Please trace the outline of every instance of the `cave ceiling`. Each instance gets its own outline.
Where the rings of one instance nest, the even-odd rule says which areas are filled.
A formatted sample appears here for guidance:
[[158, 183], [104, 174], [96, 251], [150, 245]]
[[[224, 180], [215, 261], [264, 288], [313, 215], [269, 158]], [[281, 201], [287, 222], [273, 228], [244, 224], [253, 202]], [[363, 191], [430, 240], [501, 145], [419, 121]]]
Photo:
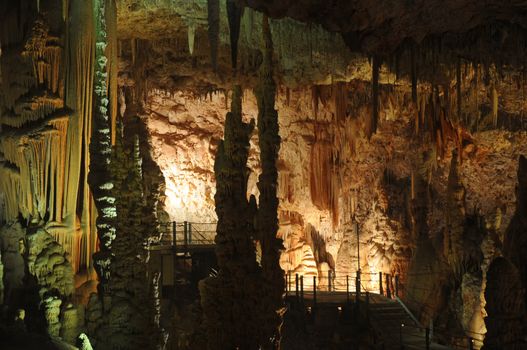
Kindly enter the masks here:
[[261, 12], [270, 15], [276, 58], [278, 79], [281, 84], [294, 87], [356, 79], [371, 80], [371, 59], [374, 55], [382, 60], [381, 83], [396, 80], [393, 75], [397, 74], [401, 84], [409, 84], [411, 72], [410, 56], [415, 55], [419, 69], [419, 80], [440, 83], [453, 80], [453, 72], [460, 59], [465, 63], [480, 63], [486, 66], [494, 66], [519, 72], [524, 65], [527, 42], [525, 32], [527, 20], [527, 2], [523, 1], [415, 1], [323, 1], [319, 0], [287, 1], [238, 0], [244, 8], [240, 29], [238, 70], [232, 70], [228, 18], [224, 0], [220, 1], [219, 28], [218, 68], [214, 73], [211, 68], [211, 52], [208, 28], [207, 0], [179, 0], [165, 1], [143, 0], [118, 0], [118, 34], [121, 44], [121, 85], [134, 84], [130, 72], [137, 68], [136, 54], [140, 51], [147, 52], [142, 67], [150, 87], [165, 90], [189, 89], [201, 94], [228, 87], [234, 82], [242, 80], [245, 86], [254, 86], [260, 61]]

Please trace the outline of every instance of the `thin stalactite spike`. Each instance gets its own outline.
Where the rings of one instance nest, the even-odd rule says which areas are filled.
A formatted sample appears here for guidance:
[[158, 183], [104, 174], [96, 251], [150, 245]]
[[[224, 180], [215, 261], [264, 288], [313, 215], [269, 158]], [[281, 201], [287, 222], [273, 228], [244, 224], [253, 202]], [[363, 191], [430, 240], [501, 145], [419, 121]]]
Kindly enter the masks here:
[[239, 6], [234, 0], [227, 0], [226, 3], [227, 12], [230, 35], [231, 57], [231, 61], [232, 67], [235, 71], [237, 67], [238, 53], [238, 43], [240, 34], [240, 30], [241, 20], [243, 13], [243, 7]]
[[208, 22], [208, 37], [209, 37], [211, 64], [214, 71], [216, 72], [218, 68], [218, 49], [219, 45], [220, 23], [220, 5], [219, 0], [207, 0], [207, 6], [208, 12], [207, 16]]

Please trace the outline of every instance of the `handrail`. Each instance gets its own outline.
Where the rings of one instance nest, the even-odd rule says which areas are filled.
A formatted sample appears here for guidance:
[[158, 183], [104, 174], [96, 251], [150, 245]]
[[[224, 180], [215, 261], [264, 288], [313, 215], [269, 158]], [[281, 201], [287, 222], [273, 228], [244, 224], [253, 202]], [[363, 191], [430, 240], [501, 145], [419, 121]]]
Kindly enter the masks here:
[[419, 328], [424, 329], [425, 329], [409, 309], [404, 303], [398, 296], [395, 296], [395, 298], [403, 308], [405, 311], [413, 321], [417, 324]]
[[[216, 228], [217, 222], [203, 223], [197, 223], [185, 221], [183, 222], [178, 222], [172, 221], [170, 222], [160, 222], [159, 224], [162, 230], [162, 236], [157, 245], [166, 246], [171, 246], [175, 248], [177, 246], [183, 246], [186, 251], [189, 246], [215, 245]], [[214, 229], [207, 229], [206, 225], [214, 226]]]

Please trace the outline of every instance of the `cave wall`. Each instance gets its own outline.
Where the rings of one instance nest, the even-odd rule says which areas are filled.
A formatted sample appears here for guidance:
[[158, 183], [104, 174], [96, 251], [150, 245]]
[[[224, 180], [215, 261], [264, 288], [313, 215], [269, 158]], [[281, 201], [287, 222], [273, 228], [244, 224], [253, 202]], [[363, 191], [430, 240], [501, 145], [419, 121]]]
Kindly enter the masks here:
[[[43, 225], [68, 252], [75, 271], [89, 266], [96, 242], [93, 227], [94, 211], [87, 183], [88, 147], [90, 132], [91, 98], [84, 98], [91, 90], [92, 44], [90, 15], [91, 9], [89, 4], [72, 3], [70, 13], [64, 1], [42, 1], [38, 9], [35, 2], [23, 1], [17, 6], [12, 4], [3, 6], [2, 53], [0, 59], [2, 67], [1, 118], [2, 129], [0, 146], [3, 202], [2, 223], [13, 222], [21, 218], [26, 222]], [[71, 25], [65, 21], [66, 15], [71, 15]], [[17, 16], [17, 11], [22, 12], [24, 16]]]
[[[438, 330], [452, 330], [452, 338], [444, 341], [463, 343], [468, 335], [476, 339], [476, 346], [480, 348], [485, 332], [485, 301], [486, 271], [495, 257], [500, 256], [506, 231], [516, 207], [515, 190], [519, 156], [527, 151], [522, 123], [525, 102], [521, 97], [524, 82], [514, 73], [492, 85], [483, 83], [484, 70], [469, 68], [463, 74], [463, 120], [459, 121], [456, 116], [437, 113], [438, 123], [432, 119], [436, 104], [455, 111], [455, 93], [446, 96], [445, 90], [426, 84], [419, 85], [417, 109], [412, 102], [411, 87], [405, 83], [393, 84], [394, 78], [382, 67], [381, 78], [378, 132], [369, 139], [366, 130], [371, 109], [371, 83], [357, 80], [329, 85], [292, 88], [282, 84], [276, 96], [282, 142], [278, 160], [280, 237], [284, 239], [285, 250], [280, 260], [283, 270], [304, 275], [306, 288], [311, 286], [311, 276], [327, 277], [330, 269], [336, 276], [334, 283], [337, 289], [345, 288], [345, 275], [354, 276], [357, 269], [357, 245], [351, 217], [358, 223], [360, 235], [361, 268], [365, 285], [372, 291], [378, 291], [378, 272], [401, 276], [401, 293], [425, 324], [433, 320]], [[145, 105], [147, 113], [143, 117], [149, 128], [153, 153], [167, 179], [166, 208], [173, 220], [214, 221], [214, 181], [212, 165], [229, 97], [220, 90], [203, 95], [198, 92], [171, 92], [152, 90]], [[255, 183], [259, 170], [256, 131], [252, 137], [248, 165], [251, 170], [248, 183], [248, 194], [257, 194]], [[257, 114], [253, 93], [246, 89], [243, 101], [244, 121]], [[520, 89], [513, 89], [508, 81], [518, 81]], [[495, 95], [500, 103], [494, 108]]]
[[[281, 144], [278, 163], [279, 233], [286, 247], [279, 262], [285, 271], [324, 278], [332, 270], [338, 290], [345, 288], [344, 276], [353, 276], [360, 266], [368, 290], [378, 290], [377, 273], [400, 274], [403, 285], [428, 310], [418, 310], [422, 319], [480, 334], [484, 333], [486, 272], [494, 259], [502, 254], [514, 261], [525, 283], [525, 271], [510, 243], [517, 240], [506, 229], [522, 224], [521, 207], [515, 214], [518, 156], [527, 152], [524, 116], [525, 75], [512, 67], [489, 63], [471, 64], [469, 59], [448, 68], [428, 83], [431, 73], [422, 67], [433, 61], [432, 72], [440, 65], [442, 43], [438, 49], [425, 46], [418, 51], [422, 79], [417, 85], [394, 73], [399, 65], [352, 53], [348, 46], [354, 37], [324, 30], [320, 25], [286, 18], [269, 20], [275, 48], [275, 77], [279, 84], [276, 104], [279, 114]], [[61, 294], [71, 296], [71, 274], [92, 266], [92, 255], [97, 247], [94, 203], [86, 180], [90, 161], [89, 142], [92, 125], [92, 99], [95, 44], [91, 2], [52, 0], [1, 5], [0, 106], [0, 223], [10, 223], [2, 238], [3, 296], [8, 299], [22, 286], [24, 262], [25, 247], [20, 247], [27, 226], [40, 228], [38, 247], [50, 247], [32, 254], [57, 263], [33, 273], [59, 288]], [[118, 23], [110, 23], [109, 47], [109, 118], [114, 125], [117, 114], [117, 83], [132, 90], [147, 129], [152, 155], [166, 178], [165, 208], [172, 221], [216, 222], [214, 207], [215, 186], [213, 164], [230, 100], [224, 88], [234, 82], [244, 81], [243, 118], [245, 122], [257, 116], [257, 103], [253, 91], [262, 59], [260, 14], [247, 7], [241, 19], [238, 69], [232, 69], [225, 1], [220, 1], [218, 33], [208, 33], [207, 0], [165, 2], [128, 0], [117, 2]], [[248, 194], [258, 198], [257, 180], [260, 173], [257, 130], [250, 139]], [[492, 35], [504, 35], [500, 44], [510, 44], [520, 33], [498, 25]], [[414, 29], [427, 29], [421, 17], [418, 24], [386, 40], [390, 48]], [[384, 45], [372, 35], [360, 38], [359, 44], [373, 52]], [[211, 70], [212, 36], [218, 41], [218, 68]], [[53, 327], [58, 316], [56, 299], [46, 298]], [[447, 286], [438, 298], [416, 291], [425, 285], [428, 291]], [[313, 19], [327, 26], [327, 22], [300, 11], [292, 17], [302, 20]], [[354, 221], [358, 226], [361, 255], [358, 262]], [[440, 277], [416, 278], [422, 268]], [[458, 31], [461, 16], [444, 25]], [[269, 3], [265, 10], [278, 16], [285, 14]], [[371, 105], [372, 93], [379, 88], [379, 106]], [[413, 67], [406, 51], [396, 58]], [[24, 224], [13, 233], [9, 228], [18, 219]], [[370, 83], [378, 68], [380, 86]], [[467, 30], [484, 23], [478, 16]], [[436, 33], [438, 22], [432, 21], [432, 29], [421, 33]], [[379, 121], [370, 118], [378, 107]], [[342, 32], [342, 23], [329, 29]], [[503, 20], [506, 10], [494, 16]], [[466, 14], [479, 10], [475, 4]], [[115, 127], [108, 130], [115, 140]], [[377, 133], [370, 128], [378, 122]], [[509, 10], [519, 6], [511, 2]], [[386, 18], [382, 10], [376, 16]]]

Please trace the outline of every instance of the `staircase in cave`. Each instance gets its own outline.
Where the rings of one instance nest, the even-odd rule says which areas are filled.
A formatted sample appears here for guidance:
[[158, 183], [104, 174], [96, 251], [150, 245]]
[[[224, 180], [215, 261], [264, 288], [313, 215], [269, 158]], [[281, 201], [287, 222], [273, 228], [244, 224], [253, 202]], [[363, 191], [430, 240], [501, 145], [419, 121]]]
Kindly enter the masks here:
[[[426, 331], [412, 318], [398, 301], [371, 294], [371, 301], [369, 305], [368, 314], [371, 324], [375, 331], [377, 342], [380, 342], [382, 349], [427, 349], [426, 344]], [[449, 349], [445, 347], [439, 347], [435, 344], [430, 344], [430, 349]]]
[[[448, 350], [453, 348], [431, 342], [427, 345], [427, 332], [407, 309], [399, 299], [391, 299], [375, 293], [369, 293], [367, 298], [365, 293], [362, 293], [360, 299], [360, 313], [362, 318], [367, 320], [373, 335], [374, 348], [385, 350], [399, 350], [403, 349], [408, 350], [426, 349], [437, 350]], [[344, 322], [342, 316], [347, 313], [341, 311], [347, 306], [355, 310], [356, 293], [349, 293], [350, 305], [345, 292], [334, 292], [322, 291], [317, 293], [317, 304], [313, 300], [313, 294], [308, 292], [303, 294], [303, 303], [307, 308], [309, 314], [313, 315], [312, 310], [317, 309], [308, 326], [308, 330], [318, 349], [325, 349], [324, 345], [332, 344], [336, 337], [342, 338], [342, 334], [351, 333], [350, 323]], [[299, 298], [291, 293], [287, 298], [292, 302], [298, 302]], [[470, 349], [469, 345], [456, 348], [463, 349]], [[345, 339], [339, 339], [341, 343]]]

